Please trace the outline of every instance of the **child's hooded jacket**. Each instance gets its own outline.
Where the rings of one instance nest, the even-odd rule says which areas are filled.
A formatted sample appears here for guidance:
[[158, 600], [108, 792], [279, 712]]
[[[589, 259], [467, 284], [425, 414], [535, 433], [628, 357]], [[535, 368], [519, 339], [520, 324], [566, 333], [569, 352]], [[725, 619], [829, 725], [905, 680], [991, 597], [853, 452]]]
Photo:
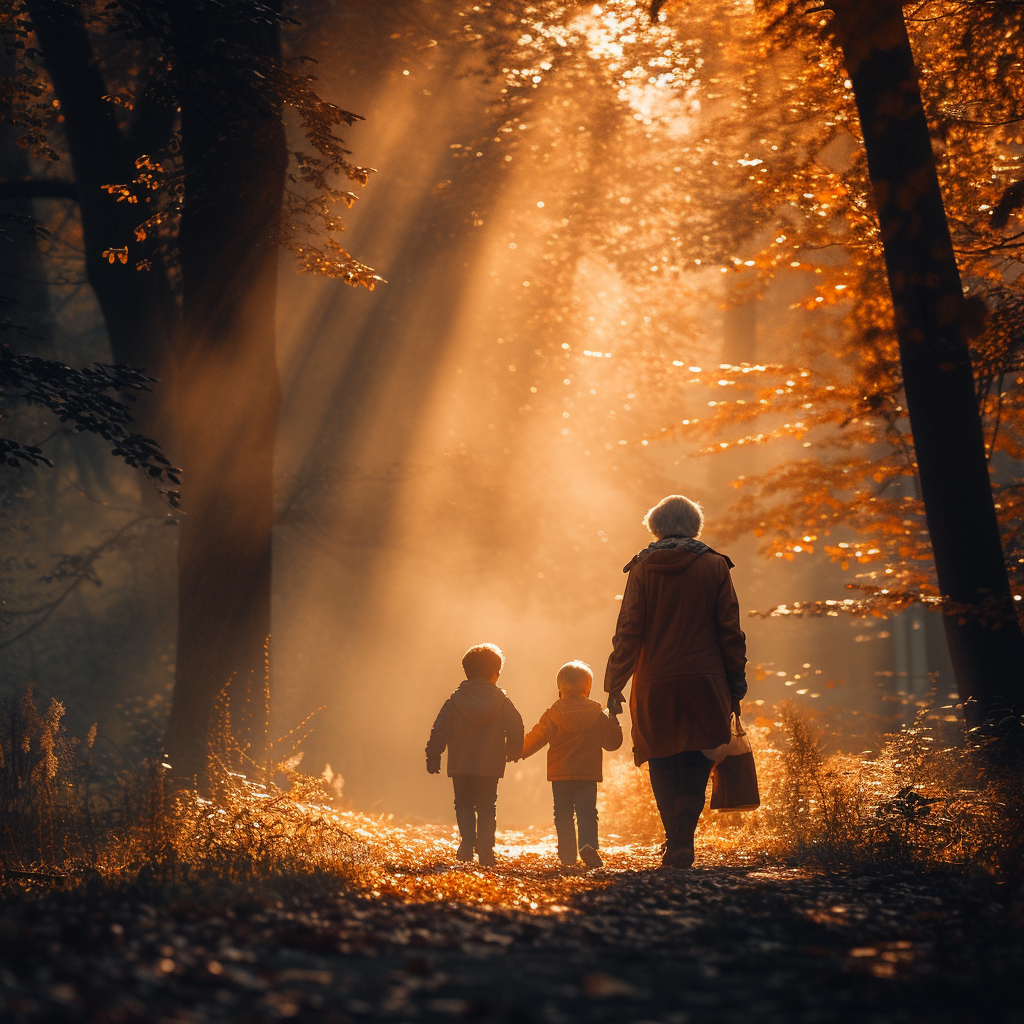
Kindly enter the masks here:
[[447, 776], [466, 775], [499, 778], [504, 776], [506, 760], [517, 761], [522, 755], [524, 728], [522, 718], [502, 689], [485, 679], [470, 679], [462, 682], [442, 707], [434, 723], [426, 748], [427, 764], [439, 768], [441, 753], [448, 748]]
[[561, 697], [542, 716], [538, 723], [525, 738], [522, 757], [528, 757], [542, 748], [546, 743], [550, 744], [547, 756], [547, 777], [549, 781], [567, 781], [571, 780], [602, 781], [602, 750], [616, 750], [622, 745], [623, 737], [618, 721], [604, 712], [598, 703], [580, 695]]

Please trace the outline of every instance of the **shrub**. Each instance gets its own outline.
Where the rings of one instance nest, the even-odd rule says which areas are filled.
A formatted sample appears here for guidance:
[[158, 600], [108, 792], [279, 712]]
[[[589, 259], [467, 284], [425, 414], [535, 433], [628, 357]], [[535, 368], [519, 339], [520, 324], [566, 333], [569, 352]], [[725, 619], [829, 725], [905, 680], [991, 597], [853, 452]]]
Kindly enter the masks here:
[[[999, 878], [1021, 877], [1024, 860], [1024, 717], [1008, 712], [984, 728], [966, 733], [961, 719], [922, 707], [911, 724], [884, 738], [878, 756], [823, 752], [821, 735], [795, 705], [787, 703], [778, 707], [766, 725], [747, 725], [758, 769], [761, 805], [756, 811], [737, 813], [704, 812], [697, 832], [698, 862], [811, 865], [832, 869], [847, 868], [890, 870], [937, 868], [984, 871]], [[661, 840], [663, 834], [646, 772], [619, 758], [610, 763], [600, 797], [603, 821], [614, 822], [614, 830], [639, 841]]]
[[321, 778], [300, 772], [302, 725], [274, 744], [261, 743], [262, 764], [252, 759], [253, 741], [240, 742], [232, 727], [227, 690], [219, 700], [212, 731], [207, 793], [171, 788], [169, 768], [159, 752], [163, 701], [136, 702], [125, 709], [130, 729], [123, 745], [97, 744], [95, 725], [82, 742], [68, 735], [63, 726], [64, 707], [54, 699], [42, 713], [32, 691], [0, 703], [0, 866], [12, 877], [60, 873], [68, 876], [97, 871], [104, 879], [146, 879], [172, 885], [210, 874], [224, 880], [249, 881], [278, 873], [353, 873], [368, 857], [367, 848], [351, 836], [336, 805], [341, 780], [328, 770]]

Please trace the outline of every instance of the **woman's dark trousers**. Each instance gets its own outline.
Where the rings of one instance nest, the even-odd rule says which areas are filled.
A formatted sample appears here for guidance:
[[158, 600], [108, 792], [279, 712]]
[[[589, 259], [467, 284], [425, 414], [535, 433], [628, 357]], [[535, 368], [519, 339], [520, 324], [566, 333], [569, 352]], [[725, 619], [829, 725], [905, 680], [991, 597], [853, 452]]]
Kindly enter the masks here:
[[588, 845], [596, 851], [598, 847], [598, 814], [596, 806], [597, 782], [592, 780], [552, 780], [554, 815], [559, 859], [564, 863], [575, 864], [579, 850]]
[[467, 775], [452, 776], [456, 817], [463, 844], [471, 851], [474, 847], [479, 852], [493, 849], [495, 839], [496, 817], [496, 797], [499, 778]]
[[694, 844], [694, 832], [705, 802], [706, 789], [713, 763], [699, 750], [682, 752], [666, 757], [649, 759], [651, 785], [666, 833], [668, 853], [678, 849], [692, 849]]

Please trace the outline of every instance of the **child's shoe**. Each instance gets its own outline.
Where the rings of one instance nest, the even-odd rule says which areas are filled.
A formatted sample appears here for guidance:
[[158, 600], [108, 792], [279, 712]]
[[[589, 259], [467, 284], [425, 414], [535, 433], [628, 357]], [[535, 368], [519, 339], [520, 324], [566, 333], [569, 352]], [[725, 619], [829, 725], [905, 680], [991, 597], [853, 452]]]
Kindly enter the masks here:
[[603, 867], [603, 861], [598, 851], [588, 844], [580, 848], [579, 855], [583, 862], [587, 867], [593, 869]]
[[496, 863], [495, 855], [492, 847], [478, 850], [479, 864], [484, 867], [494, 867]]
[[464, 862], [471, 862], [473, 859], [473, 845], [472, 841], [464, 840], [459, 843], [456, 855], [458, 860]]

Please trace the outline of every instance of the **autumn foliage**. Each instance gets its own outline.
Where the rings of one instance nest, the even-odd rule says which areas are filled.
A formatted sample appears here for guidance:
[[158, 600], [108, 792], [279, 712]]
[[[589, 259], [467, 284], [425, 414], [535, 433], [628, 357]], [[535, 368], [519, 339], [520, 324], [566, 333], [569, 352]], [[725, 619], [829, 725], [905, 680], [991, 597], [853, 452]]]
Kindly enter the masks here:
[[[554, 1], [540, 4], [484, 4], [465, 9], [466, 30], [500, 85], [492, 137], [473, 141], [498, 167], [527, 161], [545, 181], [543, 211], [523, 210], [520, 225], [544, 238], [543, 268], [526, 293], [512, 288], [508, 304], [549, 342], [539, 374], [583, 373], [593, 349], [593, 327], [573, 319], [582, 261], [603, 263], [626, 284], [631, 323], [606, 342], [627, 380], [645, 391], [634, 404], [676, 412], [658, 428], [634, 414], [608, 426], [631, 445], [683, 438], [703, 455], [744, 450], [759, 469], [736, 478], [737, 498], [715, 535], [723, 543], [749, 532], [760, 538], [764, 556], [788, 560], [826, 556], [856, 591], [823, 605], [792, 600], [782, 614], [893, 614], [913, 604], [940, 605], [907, 413], [891, 299], [853, 94], [824, 9], [786, 3], [662, 5], [652, 24], [646, 4], [618, 0], [584, 9]], [[1017, 64], [1022, 23], [1017, 5], [933, 3], [908, 14], [945, 205], [967, 298], [967, 322], [992, 483], [1011, 580], [1024, 561], [1020, 545], [1021, 365], [1020, 356], [1020, 77], [1005, 70]], [[714, 310], [755, 302], [767, 312], [754, 353], [694, 360], [692, 353], [711, 350]], [[553, 193], [547, 176], [554, 165], [566, 169]], [[979, 614], [946, 602], [949, 614]]]

